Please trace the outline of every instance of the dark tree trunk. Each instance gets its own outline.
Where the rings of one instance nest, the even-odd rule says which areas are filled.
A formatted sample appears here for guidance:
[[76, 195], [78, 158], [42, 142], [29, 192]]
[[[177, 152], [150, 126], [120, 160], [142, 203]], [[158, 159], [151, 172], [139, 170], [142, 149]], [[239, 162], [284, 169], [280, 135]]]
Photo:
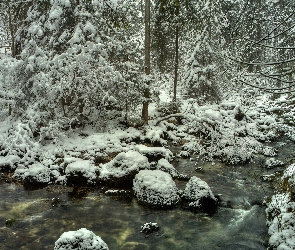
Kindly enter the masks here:
[[[145, 73], [146, 75], [150, 75], [150, 42], [150, 0], [145, 0]], [[144, 99], [142, 111], [142, 118], [145, 124], [148, 124], [148, 110], [150, 94], [149, 84], [151, 84], [149, 82], [145, 82]]]
[[[175, 54], [174, 77], [174, 90], [173, 101], [176, 102], [177, 87], [178, 75], [179, 57], [179, 23], [176, 23], [175, 38]], [[176, 7], [176, 16], [178, 17], [179, 15], [179, 3]], [[178, 18], [176, 19], [178, 20]]]

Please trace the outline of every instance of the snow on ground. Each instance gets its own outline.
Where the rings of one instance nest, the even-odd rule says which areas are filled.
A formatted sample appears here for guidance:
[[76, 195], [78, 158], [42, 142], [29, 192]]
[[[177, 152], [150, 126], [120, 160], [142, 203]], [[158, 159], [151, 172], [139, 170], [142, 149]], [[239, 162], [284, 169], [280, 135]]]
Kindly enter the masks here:
[[273, 249], [295, 249], [295, 203], [294, 199], [295, 183], [295, 164], [292, 164], [285, 169], [280, 181], [279, 186], [277, 193], [272, 196], [270, 201], [266, 204], [267, 206], [266, 210], [267, 220], [268, 232], [270, 236], [269, 242], [269, 246]]

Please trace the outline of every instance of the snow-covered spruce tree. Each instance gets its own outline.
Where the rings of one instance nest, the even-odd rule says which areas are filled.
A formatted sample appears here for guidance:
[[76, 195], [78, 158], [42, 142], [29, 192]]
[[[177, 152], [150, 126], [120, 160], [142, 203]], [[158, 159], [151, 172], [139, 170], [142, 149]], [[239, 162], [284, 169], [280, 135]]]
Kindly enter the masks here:
[[[127, 74], [123, 75], [123, 71], [129, 71], [128, 66], [137, 72], [138, 65], [134, 66], [128, 63], [128, 51], [122, 53], [127, 47], [132, 48], [132, 44], [139, 43], [135, 40], [129, 43], [125, 35], [123, 46], [118, 42], [126, 28], [124, 22], [127, 23], [128, 19], [123, 15], [118, 14], [122, 8], [127, 11], [123, 5], [127, 1], [104, 1], [100, 0], [90, 1], [82, 1], [56, 0], [49, 3], [40, 0], [28, 11], [28, 17], [19, 34], [18, 42], [22, 45], [21, 61], [19, 69], [20, 92], [17, 99], [15, 110], [15, 114], [34, 122], [32, 129], [36, 132], [49, 131], [48, 124], [53, 121], [54, 127], [78, 124], [94, 124], [100, 127], [103, 122], [121, 113], [122, 99], [130, 97], [122, 94], [125, 85], [134, 79]], [[120, 67], [114, 67], [115, 59], [121, 56], [128, 67]], [[31, 118], [31, 113], [38, 117]], [[137, 57], [137, 53], [130, 61]], [[126, 56], [127, 60], [122, 57]]]
[[197, 1], [195, 8], [196, 12], [195, 17], [197, 21], [194, 29], [190, 30], [187, 34], [188, 40], [194, 40], [194, 49], [187, 58], [182, 80], [182, 83], [188, 95], [197, 99], [200, 104], [204, 101], [211, 102], [217, 102], [221, 99], [220, 88], [226, 79], [224, 79], [226, 67], [228, 63], [225, 56], [226, 51], [225, 46], [225, 40], [222, 34], [222, 30], [228, 25], [227, 20], [218, 1], [207, 0]]

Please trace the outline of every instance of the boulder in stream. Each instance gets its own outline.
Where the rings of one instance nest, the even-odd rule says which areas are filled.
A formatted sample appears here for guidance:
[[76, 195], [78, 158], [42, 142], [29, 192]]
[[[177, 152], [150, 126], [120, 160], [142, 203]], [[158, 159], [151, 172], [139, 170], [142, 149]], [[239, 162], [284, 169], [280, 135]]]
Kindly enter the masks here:
[[112, 187], [124, 187], [128, 188], [132, 186], [134, 177], [140, 170], [149, 169], [150, 165], [147, 158], [138, 152], [136, 151], [129, 151], [127, 152], [122, 152], [117, 155], [114, 159], [107, 163], [101, 166], [100, 171], [100, 175], [99, 177], [102, 183]]
[[24, 182], [24, 185], [34, 187], [44, 186], [48, 184], [51, 180], [50, 169], [46, 166], [40, 163], [36, 163], [28, 166], [21, 166], [16, 169], [14, 173], [13, 177], [18, 179]]
[[76, 231], [71, 231], [63, 233], [60, 237], [55, 243], [55, 245], [54, 250], [109, 250], [108, 246], [107, 245], [100, 237], [95, 235], [92, 231], [90, 231], [85, 228], [82, 228]]
[[88, 160], [77, 159], [76, 161], [70, 163], [66, 168], [65, 172], [67, 180], [67, 185], [72, 186], [85, 186], [90, 184], [94, 184], [97, 176], [96, 172], [98, 172], [98, 167], [93, 164]]
[[202, 212], [211, 213], [216, 211], [218, 201], [213, 194], [209, 186], [206, 182], [195, 176], [192, 176], [186, 186], [186, 187], [184, 191], [181, 196], [181, 197], [190, 210], [198, 212]]
[[141, 170], [135, 177], [133, 184], [133, 188], [134, 194], [140, 203], [147, 206], [160, 209], [164, 208], [165, 209], [174, 207], [178, 203], [180, 199], [178, 195], [178, 190], [175, 183], [170, 175], [170, 174], [164, 172], [160, 170]]

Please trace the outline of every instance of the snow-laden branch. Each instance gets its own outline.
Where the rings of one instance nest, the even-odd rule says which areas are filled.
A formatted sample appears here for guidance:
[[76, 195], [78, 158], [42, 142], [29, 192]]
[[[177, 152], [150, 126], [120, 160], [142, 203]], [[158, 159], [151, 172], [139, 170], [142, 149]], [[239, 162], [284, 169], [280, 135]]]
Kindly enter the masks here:
[[240, 79], [239, 80], [239, 81], [246, 85], [256, 88], [263, 90], [266, 92], [276, 94], [282, 94], [294, 92], [294, 90], [292, 90], [281, 92], [274, 92], [272, 91], [280, 90], [284, 90], [292, 87], [295, 86], [295, 83], [291, 85], [286, 87], [276, 88], [268, 88], [252, 84], [244, 81]]
[[242, 64], [248, 65], [263, 66], [271, 66], [278, 65], [286, 63], [293, 62], [295, 61], [295, 57], [285, 60], [280, 61], [266, 62], [247, 62], [232, 58], [233, 57], [227, 57], [231, 60]]
[[155, 124], [156, 126], [159, 125], [160, 122], [171, 118], [174, 117], [180, 117], [184, 118], [185, 116], [181, 113], [178, 113], [174, 114], [168, 115], [164, 117], [162, 117], [160, 118], [155, 121]]

